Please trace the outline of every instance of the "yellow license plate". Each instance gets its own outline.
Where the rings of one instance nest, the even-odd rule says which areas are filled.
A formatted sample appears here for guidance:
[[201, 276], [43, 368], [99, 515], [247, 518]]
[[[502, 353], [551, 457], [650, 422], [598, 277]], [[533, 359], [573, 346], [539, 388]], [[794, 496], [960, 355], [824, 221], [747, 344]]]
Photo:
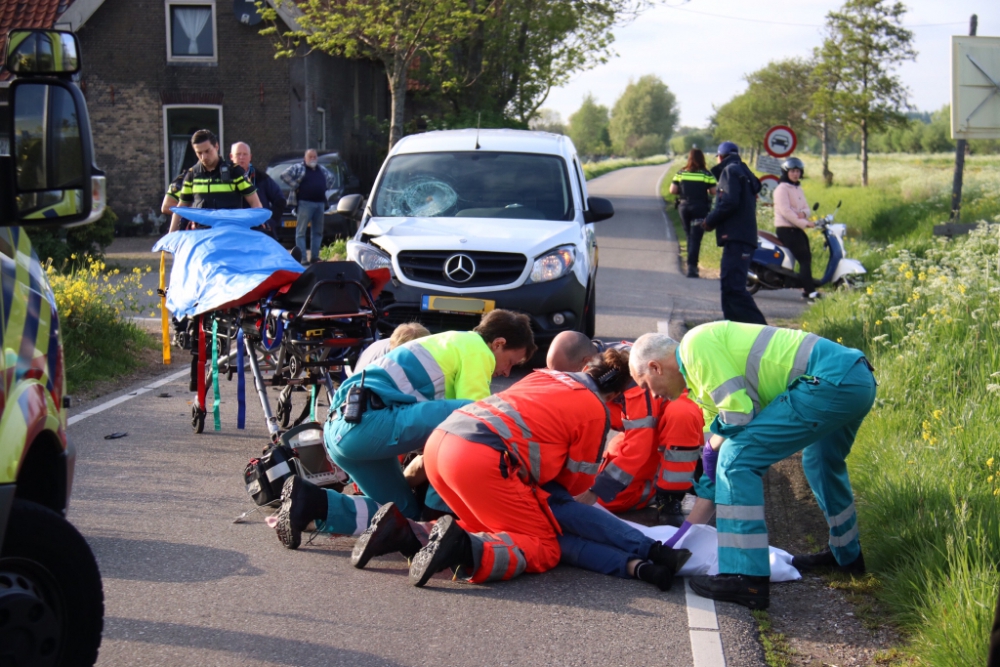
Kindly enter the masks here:
[[495, 301], [491, 300], [433, 295], [424, 295], [422, 298], [421, 311], [440, 311], [458, 313], [480, 314], [492, 311], [495, 307]]
[[297, 220], [293, 219], [283, 220], [283, 227], [286, 228], [296, 228], [297, 226]]

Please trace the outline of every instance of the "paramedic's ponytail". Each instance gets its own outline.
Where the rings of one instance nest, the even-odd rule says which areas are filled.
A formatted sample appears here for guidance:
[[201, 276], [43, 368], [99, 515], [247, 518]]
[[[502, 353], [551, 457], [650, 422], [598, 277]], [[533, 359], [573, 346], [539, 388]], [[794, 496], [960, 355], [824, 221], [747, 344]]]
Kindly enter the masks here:
[[596, 358], [584, 371], [596, 381], [600, 393], [609, 394], [618, 394], [624, 391], [631, 378], [629, 372], [629, 354], [627, 350], [613, 349], [606, 349], [601, 356]]

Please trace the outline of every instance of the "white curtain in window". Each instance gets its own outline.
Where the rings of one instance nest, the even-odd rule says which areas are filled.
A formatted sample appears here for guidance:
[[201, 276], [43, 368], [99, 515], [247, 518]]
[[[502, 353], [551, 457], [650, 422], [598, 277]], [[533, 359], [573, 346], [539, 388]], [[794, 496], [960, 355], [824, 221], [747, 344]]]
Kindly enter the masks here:
[[189, 8], [175, 7], [175, 14], [181, 27], [189, 41], [188, 51], [188, 55], [198, 55], [199, 51], [197, 41], [198, 37], [205, 28], [211, 17], [211, 9], [202, 7], [193, 7]]
[[170, 139], [170, 146], [171, 153], [170, 157], [171, 163], [170, 180], [178, 175], [182, 166], [185, 153], [187, 147], [188, 139], [184, 138], [178, 139]]

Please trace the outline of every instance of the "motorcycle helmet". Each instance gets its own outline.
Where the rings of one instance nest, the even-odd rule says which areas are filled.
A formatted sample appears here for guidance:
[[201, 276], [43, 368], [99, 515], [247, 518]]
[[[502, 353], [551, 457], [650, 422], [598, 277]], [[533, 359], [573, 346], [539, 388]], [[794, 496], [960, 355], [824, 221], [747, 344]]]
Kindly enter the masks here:
[[791, 169], [800, 169], [804, 177], [804, 163], [799, 158], [793, 157], [788, 157], [781, 165], [782, 172], [786, 175]]

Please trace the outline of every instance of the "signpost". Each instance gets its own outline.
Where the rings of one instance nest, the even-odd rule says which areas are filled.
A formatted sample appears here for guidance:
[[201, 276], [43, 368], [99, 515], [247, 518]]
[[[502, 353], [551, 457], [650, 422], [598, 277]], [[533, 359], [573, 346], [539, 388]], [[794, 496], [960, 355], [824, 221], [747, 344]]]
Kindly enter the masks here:
[[775, 158], [784, 158], [790, 156], [795, 150], [797, 146], [797, 137], [794, 131], [790, 127], [782, 125], [778, 125], [769, 129], [765, 135], [764, 146], [768, 154]]
[[761, 201], [768, 204], [772, 203], [773, 199], [773, 193], [779, 183], [779, 178], [776, 176], [768, 174], [760, 177], [762, 188], [758, 195]]
[[781, 165], [782, 161], [777, 158], [764, 154], [758, 156], [756, 164], [756, 171], [761, 173], [768, 174], [780, 175], [781, 171]]

